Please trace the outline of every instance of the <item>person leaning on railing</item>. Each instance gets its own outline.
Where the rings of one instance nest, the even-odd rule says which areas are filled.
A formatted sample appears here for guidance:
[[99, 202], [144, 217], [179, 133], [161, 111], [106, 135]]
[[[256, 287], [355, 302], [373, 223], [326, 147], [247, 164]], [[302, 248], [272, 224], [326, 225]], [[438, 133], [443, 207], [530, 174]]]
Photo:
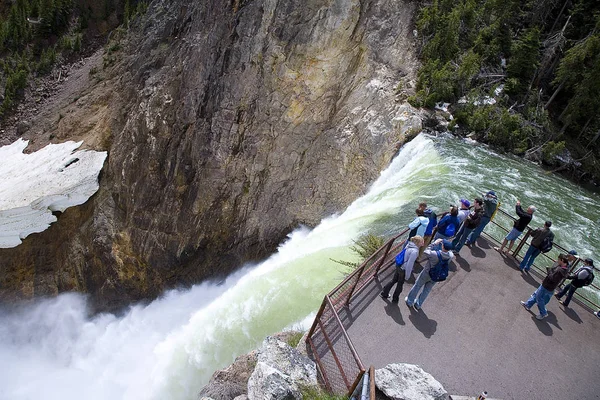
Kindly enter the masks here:
[[549, 269], [547, 274], [542, 283], [530, 297], [527, 301], [520, 301], [521, 305], [527, 310], [529, 311], [533, 305], [537, 303], [540, 314], [536, 315], [536, 319], [541, 320], [547, 317], [548, 313], [546, 307], [546, 305], [550, 300], [554, 291], [560, 283], [568, 274], [568, 268], [567, 257], [563, 254], [559, 254], [557, 262], [553, 267]]
[[[520, 201], [516, 201], [515, 211], [519, 218], [514, 223], [513, 228], [507, 235], [504, 239], [502, 245], [498, 248], [499, 247], [494, 247], [495, 250], [501, 252], [499, 253], [510, 253], [515, 241], [523, 232], [527, 227], [532, 220], [533, 214], [537, 209], [533, 206], [529, 206], [526, 211], [523, 211]], [[504, 252], [504, 248], [508, 242], [509, 244], [508, 249]]]
[[487, 224], [492, 220], [498, 208], [499, 204], [496, 194], [493, 190], [489, 190], [483, 197], [483, 204], [484, 212], [482, 216], [481, 221], [479, 224], [468, 237], [465, 244], [468, 246], [475, 244], [477, 239], [480, 235], [484, 229]]
[[542, 246], [547, 237], [552, 243], [554, 239], [554, 234], [549, 227], [553, 226], [551, 221], [546, 221], [543, 227], [535, 229], [531, 234], [532, 238], [533, 238], [529, 247], [522, 261], [519, 266], [519, 269], [526, 272], [529, 271], [535, 259], [544, 250]]

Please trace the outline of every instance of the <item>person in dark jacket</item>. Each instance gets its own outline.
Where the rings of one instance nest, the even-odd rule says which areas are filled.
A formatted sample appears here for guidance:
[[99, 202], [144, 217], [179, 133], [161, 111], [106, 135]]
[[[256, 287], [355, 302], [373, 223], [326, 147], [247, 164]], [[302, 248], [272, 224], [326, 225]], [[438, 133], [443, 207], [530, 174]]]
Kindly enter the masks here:
[[475, 244], [477, 239], [480, 235], [484, 229], [487, 224], [492, 220], [496, 212], [499, 205], [498, 199], [494, 190], [489, 190], [483, 197], [484, 206], [483, 204], [484, 212], [481, 221], [477, 228], [475, 228], [468, 238], [466, 244], [468, 246]]
[[[586, 258], [584, 261], [584, 265], [572, 274], [565, 279], [571, 280], [571, 283], [567, 284], [564, 288], [555, 295], [559, 302], [567, 308], [574, 294], [577, 289], [588, 285], [592, 283], [594, 277], [593, 270], [594, 267], [592, 259]], [[561, 301], [561, 298], [566, 294], [567, 296], [564, 301]]]
[[471, 232], [478, 227], [481, 222], [482, 218], [484, 214], [483, 205], [483, 200], [477, 197], [474, 201], [474, 205], [472, 210], [470, 211], [460, 229], [453, 242], [454, 250], [454, 254], [458, 255], [461, 248], [462, 248]]
[[513, 246], [515, 241], [522, 233], [532, 220], [533, 214], [537, 209], [533, 206], [529, 206], [527, 211], [523, 211], [520, 201], [517, 201], [515, 209], [517, 214], [519, 218], [514, 223], [513, 228], [508, 234], [505, 238], [500, 248], [494, 246], [494, 249], [502, 253], [504, 252], [504, 248], [509, 241], [510, 243], [505, 253], [509, 253]]
[[567, 258], [564, 254], [560, 254], [558, 257], [557, 263], [549, 270], [541, 285], [536, 290], [527, 301], [521, 301], [522, 306], [529, 311], [533, 305], [537, 303], [540, 314], [536, 315], [536, 319], [541, 320], [548, 316], [546, 305], [550, 300], [554, 291], [560, 283], [568, 274], [567, 263]]
[[552, 242], [554, 239], [554, 233], [550, 229], [552, 222], [550, 221], [545, 221], [544, 227], [538, 228], [531, 233], [532, 239], [531, 243], [519, 267], [521, 271], [529, 271], [535, 259], [542, 251], [542, 245], [547, 238]]

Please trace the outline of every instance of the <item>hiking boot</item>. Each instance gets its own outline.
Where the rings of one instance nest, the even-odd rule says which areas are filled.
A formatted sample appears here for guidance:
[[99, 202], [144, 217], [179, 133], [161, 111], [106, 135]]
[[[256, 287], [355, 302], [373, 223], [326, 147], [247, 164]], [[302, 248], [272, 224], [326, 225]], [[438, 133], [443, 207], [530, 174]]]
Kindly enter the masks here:
[[538, 320], [542, 320], [548, 316], [548, 314], [543, 314], [545, 315], [539, 314], [537, 316], [536, 314], [536, 319]]
[[528, 311], [532, 310], [530, 309], [532, 308], [528, 307], [526, 302], [525, 301], [521, 301], [520, 304]]
[[390, 295], [387, 295], [383, 293], [385, 292], [381, 292], [380, 295], [381, 298], [385, 300], [388, 300], [390, 297]]

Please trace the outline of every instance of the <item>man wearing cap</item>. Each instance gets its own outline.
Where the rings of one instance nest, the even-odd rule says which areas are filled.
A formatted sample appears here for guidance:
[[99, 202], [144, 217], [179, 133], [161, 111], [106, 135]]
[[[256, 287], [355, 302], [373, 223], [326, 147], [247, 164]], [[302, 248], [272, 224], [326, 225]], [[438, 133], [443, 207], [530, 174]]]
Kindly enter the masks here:
[[[436, 239], [424, 252], [427, 259], [421, 272], [418, 276], [413, 286], [405, 299], [405, 302], [408, 307], [414, 307], [415, 310], [420, 310], [425, 300], [436, 282], [431, 279], [429, 271], [433, 266], [437, 265], [439, 261], [438, 252], [443, 260], [449, 260], [453, 257], [452, 248], [452, 242], [445, 239]], [[423, 288], [422, 292], [418, 295], [422, 288]]]
[[458, 256], [459, 252], [462, 248], [471, 232], [478, 227], [481, 222], [481, 219], [484, 213], [483, 208], [483, 200], [477, 197], [474, 201], [474, 206], [468, 215], [452, 243], [454, 248], [454, 254]]
[[541, 285], [536, 290], [527, 301], [521, 301], [522, 306], [529, 311], [533, 305], [537, 303], [540, 314], [536, 315], [536, 319], [541, 320], [547, 317], [548, 313], [545, 305], [550, 301], [553, 291], [557, 288], [560, 283], [568, 274], [567, 263], [567, 258], [564, 254], [560, 254], [557, 261], [557, 265], [550, 269], [549, 270]]
[[504, 252], [504, 248], [509, 241], [510, 243], [505, 253], [510, 253], [515, 241], [522, 233], [532, 220], [533, 214], [537, 209], [533, 206], [529, 206], [527, 210], [523, 211], [520, 201], [517, 201], [515, 209], [516, 213], [519, 217], [513, 224], [513, 228], [508, 234], [505, 238], [500, 248], [494, 246], [494, 249], [500, 252]]
[[578, 258], [577, 255], [578, 255], [577, 251], [573, 250], [570, 250], [567, 255], [568, 265], [569, 269], [571, 269], [574, 263], [577, 259]]
[[466, 199], [460, 199], [460, 207], [458, 211], [458, 215], [457, 216], [459, 220], [459, 224], [463, 224], [463, 223], [469, 214], [471, 205], [469, 201]]
[[541, 247], [545, 239], [549, 238], [550, 242], [554, 240], [554, 233], [550, 229], [552, 222], [550, 221], [546, 221], [543, 227], [535, 229], [531, 234], [532, 238], [533, 238], [529, 247], [519, 267], [521, 271], [528, 272], [535, 259], [542, 251]]
[[[567, 284], [564, 288], [555, 295], [559, 302], [567, 308], [574, 294], [577, 289], [591, 284], [594, 278], [593, 269], [593, 260], [587, 257], [584, 261], [584, 265], [571, 275], [567, 276], [566, 280], [571, 280], [571, 283]], [[564, 301], [561, 301], [561, 298], [566, 294], [567, 296]]]
[[490, 222], [497, 209], [498, 205], [498, 200], [495, 192], [492, 190], [487, 192], [484, 196], [483, 201], [483, 205], [484, 211], [479, 224], [468, 237], [466, 243], [467, 246], [474, 244], [484, 229], [486, 225]]

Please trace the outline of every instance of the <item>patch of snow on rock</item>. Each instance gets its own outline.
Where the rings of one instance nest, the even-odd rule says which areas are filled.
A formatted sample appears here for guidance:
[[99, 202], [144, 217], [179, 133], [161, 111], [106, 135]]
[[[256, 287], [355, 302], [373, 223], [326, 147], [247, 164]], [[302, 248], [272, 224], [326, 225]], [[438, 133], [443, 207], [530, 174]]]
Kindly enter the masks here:
[[84, 204], [98, 189], [98, 177], [107, 156], [107, 152], [85, 151], [75, 151], [83, 143], [70, 141], [62, 144], [51, 144], [33, 154], [24, 154], [23, 151], [29, 142], [19, 139], [11, 145], [0, 147], [0, 248], [17, 247], [28, 234], [45, 231], [56, 218], [51, 212], [56, 211], [62, 212], [69, 207]]

